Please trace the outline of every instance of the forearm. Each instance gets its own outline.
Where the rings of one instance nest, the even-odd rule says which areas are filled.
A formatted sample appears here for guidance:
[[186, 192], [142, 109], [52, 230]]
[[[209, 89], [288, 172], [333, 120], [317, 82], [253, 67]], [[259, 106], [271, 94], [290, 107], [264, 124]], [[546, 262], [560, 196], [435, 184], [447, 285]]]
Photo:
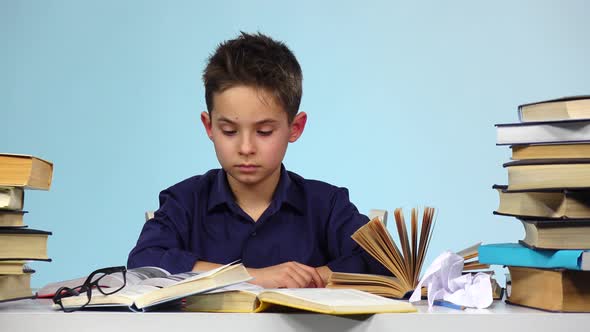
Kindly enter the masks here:
[[172, 273], [178, 273], [191, 271], [198, 258], [194, 253], [176, 248], [164, 248], [156, 246], [146, 246], [144, 247], [137, 247], [133, 249], [128, 258], [127, 266], [130, 268], [145, 266], [155, 266], [160, 267]]
[[192, 270], [193, 271], [206, 271], [214, 269], [219, 267], [223, 265], [221, 264], [213, 263], [205, 261], [200, 261], [200, 260], [196, 262], [195, 263]]

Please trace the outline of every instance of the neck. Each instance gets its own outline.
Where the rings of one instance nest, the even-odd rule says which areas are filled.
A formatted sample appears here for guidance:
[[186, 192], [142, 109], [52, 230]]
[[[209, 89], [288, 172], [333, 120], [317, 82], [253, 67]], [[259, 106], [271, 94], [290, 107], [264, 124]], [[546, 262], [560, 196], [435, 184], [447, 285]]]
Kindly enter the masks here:
[[229, 175], [228, 178], [228, 183], [235, 197], [237, 204], [246, 211], [254, 209], [265, 209], [269, 206], [276, 188], [280, 179], [281, 168], [278, 168], [274, 173], [262, 182], [254, 184], [244, 184], [237, 181]]

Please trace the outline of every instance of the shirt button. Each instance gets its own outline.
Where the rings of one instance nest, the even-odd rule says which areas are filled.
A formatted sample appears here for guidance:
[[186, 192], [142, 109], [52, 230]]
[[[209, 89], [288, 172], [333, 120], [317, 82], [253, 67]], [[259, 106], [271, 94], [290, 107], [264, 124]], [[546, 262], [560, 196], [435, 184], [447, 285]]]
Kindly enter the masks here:
[[256, 232], [252, 232], [251, 235], [251, 237], [254, 237], [258, 234]]

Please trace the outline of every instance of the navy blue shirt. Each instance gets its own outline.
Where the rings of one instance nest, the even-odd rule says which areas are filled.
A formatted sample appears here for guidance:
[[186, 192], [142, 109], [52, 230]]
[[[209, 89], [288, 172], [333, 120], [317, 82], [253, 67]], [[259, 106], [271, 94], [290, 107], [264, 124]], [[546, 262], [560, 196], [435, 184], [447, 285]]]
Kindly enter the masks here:
[[153, 219], [145, 223], [136, 245], [128, 255], [128, 268], [151, 265], [161, 267], [173, 273], [190, 271], [198, 260], [224, 264], [240, 259], [246, 267], [261, 268], [292, 261], [315, 267], [326, 265], [333, 271], [364, 273], [391, 274], [360, 248], [349, 236], [368, 221], [349, 200], [347, 189], [333, 186], [323, 182], [305, 179], [294, 173], [286, 171], [282, 166], [279, 182], [270, 205], [256, 222], [237, 205], [227, 181], [226, 174], [223, 170], [212, 170], [203, 175], [191, 177], [161, 192], [159, 197], [160, 205]]

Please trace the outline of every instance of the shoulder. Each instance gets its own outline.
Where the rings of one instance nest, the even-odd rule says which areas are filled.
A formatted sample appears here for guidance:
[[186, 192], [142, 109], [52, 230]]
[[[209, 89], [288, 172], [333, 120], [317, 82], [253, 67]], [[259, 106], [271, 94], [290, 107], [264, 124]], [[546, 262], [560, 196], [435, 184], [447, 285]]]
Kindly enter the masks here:
[[165, 190], [177, 192], [196, 191], [202, 188], [209, 188], [212, 184], [221, 170], [219, 169], [213, 169], [201, 175], [196, 175], [181, 181], [173, 185]]
[[302, 189], [307, 197], [307, 199], [313, 202], [324, 202], [333, 204], [337, 201], [344, 200], [348, 201], [348, 189], [344, 187], [340, 187], [323, 181], [312, 179], [307, 179], [293, 172], [287, 171], [292, 182], [297, 186]]
[[181, 181], [163, 190], [160, 194], [160, 199], [167, 198], [172, 198], [184, 205], [194, 202], [196, 197], [203, 195], [208, 194], [220, 171], [220, 169], [213, 169], [201, 175], [196, 175]]

